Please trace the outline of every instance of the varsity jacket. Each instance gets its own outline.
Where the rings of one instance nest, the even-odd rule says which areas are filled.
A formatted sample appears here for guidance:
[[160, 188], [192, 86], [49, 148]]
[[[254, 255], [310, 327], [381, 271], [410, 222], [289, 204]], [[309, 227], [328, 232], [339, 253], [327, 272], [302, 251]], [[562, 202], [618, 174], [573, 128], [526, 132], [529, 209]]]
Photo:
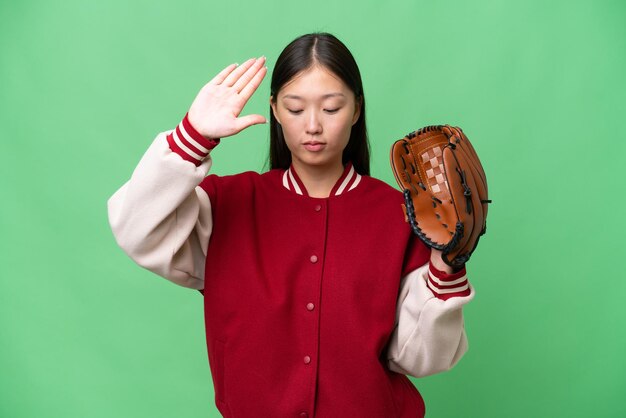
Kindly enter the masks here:
[[246, 172], [230, 176], [207, 175], [211, 165], [210, 151], [218, 144], [195, 131], [186, 116], [175, 130], [158, 133], [129, 179], [108, 201], [109, 222], [118, 244], [136, 263], [177, 284], [203, 292], [208, 359], [213, 381], [216, 407], [225, 418], [270, 417], [317, 417], [404, 418], [425, 416], [424, 400], [406, 375], [421, 377], [451, 369], [468, 349], [461, 308], [475, 296], [464, 270], [448, 275], [429, 265], [430, 250], [411, 231], [401, 215], [402, 194], [380, 180], [357, 173], [349, 162], [327, 199], [310, 197], [293, 167], [286, 170], [275, 169], [265, 173]]

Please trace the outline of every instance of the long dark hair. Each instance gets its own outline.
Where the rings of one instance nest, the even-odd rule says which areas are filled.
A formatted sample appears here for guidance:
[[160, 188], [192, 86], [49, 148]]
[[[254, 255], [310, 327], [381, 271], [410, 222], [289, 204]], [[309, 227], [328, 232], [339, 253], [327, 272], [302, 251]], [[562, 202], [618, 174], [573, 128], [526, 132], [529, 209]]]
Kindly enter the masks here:
[[[356, 101], [361, 101], [360, 115], [356, 123], [352, 126], [349, 141], [343, 153], [342, 161], [344, 165], [350, 161], [358, 173], [370, 175], [369, 147], [365, 116], [365, 100], [360, 72], [353, 56], [346, 46], [332, 34], [321, 32], [317, 32], [300, 36], [287, 45], [278, 58], [272, 74], [271, 89], [272, 101], [276, 103], [278, 91], [296, 75], [318, 64], [326, 68], [339, 77], [354, 92]], [[270, 169], [276, 168], [287, 169], [291, 163], [291, 154], [284, 139], [282, 128], [275, 118], [270, 104]]]

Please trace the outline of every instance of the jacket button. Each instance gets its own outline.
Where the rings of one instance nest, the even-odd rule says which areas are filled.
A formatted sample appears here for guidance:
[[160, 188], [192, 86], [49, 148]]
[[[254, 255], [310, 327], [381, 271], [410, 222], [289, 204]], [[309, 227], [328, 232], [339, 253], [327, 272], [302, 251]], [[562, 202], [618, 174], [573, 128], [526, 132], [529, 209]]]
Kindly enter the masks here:
[[312, 311], [314, 308], [314, 304], [312, 303], [308, 303], [306, 306], [306, 308], [310, 311]]
[[302, 412], [298, 415], [302, 418], [306, 418], [308, 417], [308, 413], [306, 412]]
[[310, 258], [311, 263], [316, 263], [318, 261], [318, 257], [316, 255], [312, 255]]
[[317, 212], [319, 212], [321, 209], [321, 204], [320, 206], [319, 204], [315, 206], [314, 210]]
[[309, 364], [311, 362], [311, 358], [309, 356], [305, 356], [304, 358], [304, 362], [305, 364]]

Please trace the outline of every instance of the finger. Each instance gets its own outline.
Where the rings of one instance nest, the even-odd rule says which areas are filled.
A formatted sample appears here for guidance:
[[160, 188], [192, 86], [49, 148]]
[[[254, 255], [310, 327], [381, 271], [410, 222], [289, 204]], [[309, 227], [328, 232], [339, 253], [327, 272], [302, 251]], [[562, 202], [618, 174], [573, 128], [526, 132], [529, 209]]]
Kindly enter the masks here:
[[229, 74], [222, 83], [224, 85], [229, 87], [234, 85], [235, 83], [241, 76], [244, 73], [254, 64], [255, 60], [253, 57], [242, 64]]
[[256, 114], [252, 114], [254, 115], [249, 115], [242, 117], [237, 118], [236, 121], [237, 125], [237, 129], [240, 131], [250, 126], [257, 124], [263, 124], [267, 122], [263, 116]]
[[256, 90], [265, 76], [267, 72], [267, 67], [263, 67], [256, 73], [252, 79], [243, 89], [240, 94], [241, 98], [242, 97], [246, 102]]
[[265, 57], [260, 57], [262, 58], [257, 59], [255, 63], [241, 76], [233, 86], [234, 89], [238, 92], [242, 91], [243, 89], [263, 66], [265, 62]]
[[237, 67], [237, 64], [231, 64], [225, 68], [212, 79], [210, 80], [208, 84], [218, 85], [222, 83], [227, 76]]

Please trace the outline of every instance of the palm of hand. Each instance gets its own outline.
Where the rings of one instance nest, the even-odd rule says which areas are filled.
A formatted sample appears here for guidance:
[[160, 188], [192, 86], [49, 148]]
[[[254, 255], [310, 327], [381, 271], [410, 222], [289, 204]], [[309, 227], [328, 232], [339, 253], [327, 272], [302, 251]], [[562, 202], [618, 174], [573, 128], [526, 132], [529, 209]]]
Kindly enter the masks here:
[[250, 115], [239, 117], [246, 103], [257, 88], [267, 72], [267, 68], [263, 66], [265, 57], [256, 60], [252, 59], [238, 67], [234, 64], [227, 67], [202, 88], [193, 102], [189, 111], [189, 120], [196, 130], [204, 136], [210, 138], [221, 138], [231, 136], [252, 125], [267, 122], [262, 115]]

